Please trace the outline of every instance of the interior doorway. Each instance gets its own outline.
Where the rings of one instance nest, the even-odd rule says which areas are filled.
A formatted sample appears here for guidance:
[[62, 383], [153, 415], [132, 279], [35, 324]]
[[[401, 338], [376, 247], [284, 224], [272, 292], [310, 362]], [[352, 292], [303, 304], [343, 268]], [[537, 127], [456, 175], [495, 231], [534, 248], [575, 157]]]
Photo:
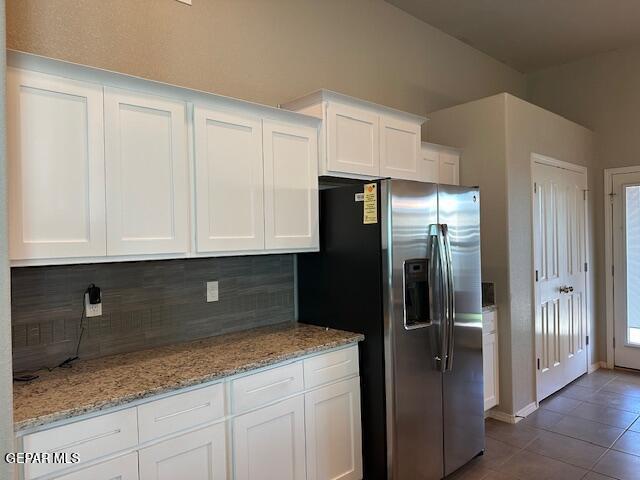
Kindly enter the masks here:
[[534, 186], [533, 205], [535, 330], [536, 342], [537, 400], [540, 401], [587, 372], [588, 368], [587, 247], [586, 210], [587, 173], [586, 168], [538, 155], [532, 155], [532, 175]]
[[611, 255], [612, 262], [611, 267], [611, 298], [613, 305], [613, 362], [614, 366], [640, 370], [640, 167], [635, 171], [609, 171], [609, 206], [611, 213], [611, 230], [606, 234], [610, 235]]

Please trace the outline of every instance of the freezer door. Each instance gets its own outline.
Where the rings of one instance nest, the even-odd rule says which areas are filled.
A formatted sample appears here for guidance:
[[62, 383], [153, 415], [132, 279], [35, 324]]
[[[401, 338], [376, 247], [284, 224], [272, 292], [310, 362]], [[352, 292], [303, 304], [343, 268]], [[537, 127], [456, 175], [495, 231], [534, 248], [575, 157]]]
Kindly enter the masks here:
[[439, 370], [438, 354], [440, 319], [434, 312], [440, 309], [432, 303], [440, 294], [430, 282], [433, 265], [430, 258], [430, 233], [437, 220], [437, 185], [408, 181], [386, 180], [381, 183], [381, 224], [383, 251], [383, 289], [385, 332], [385, 360], [388, 462], [387, 478], [398, 480], [436, 480], [443, 477], [442, 374]]
[[445, 475], [449, 475], [484, 450], [484, 424], [482, 336], [481, 279], [479, 208], [480, 199], [478, 190], [465, 187], [439, 185], [438, 202], [439, 207], [438, 220], [445, 234], [445, 249], [449, 249], [449, 256], [451, 260], [451, 285], [453, 308], [452, 323], [446, 351], [446, 366], [443, 376], [444, 464]]

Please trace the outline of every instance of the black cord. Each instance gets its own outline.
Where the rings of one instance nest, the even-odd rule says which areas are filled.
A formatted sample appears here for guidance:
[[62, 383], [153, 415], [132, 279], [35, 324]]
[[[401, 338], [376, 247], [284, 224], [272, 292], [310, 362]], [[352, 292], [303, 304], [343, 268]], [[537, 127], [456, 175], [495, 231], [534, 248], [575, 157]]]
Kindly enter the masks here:
[[79, 358], [79, 350], [85, 328], [84, 323], [85, 323], [86, 309], [85, 295], [89, 292], [89, 287], [84, 292], [82, 298], [82, 307], [83, 305], [80, 321], [80, 331], [75, 351], [75, 356], [66, 359], [58, 365], [52, 367], [44, 366], [32, 371], [22, 371], [14, 373], [13, 380], [17, 382], [26, 382], [34, 380], [40, 377], [36, 373], [40, 371], [47, 370], [49, 373], [57, 368], [72, 368], [72, 362]]

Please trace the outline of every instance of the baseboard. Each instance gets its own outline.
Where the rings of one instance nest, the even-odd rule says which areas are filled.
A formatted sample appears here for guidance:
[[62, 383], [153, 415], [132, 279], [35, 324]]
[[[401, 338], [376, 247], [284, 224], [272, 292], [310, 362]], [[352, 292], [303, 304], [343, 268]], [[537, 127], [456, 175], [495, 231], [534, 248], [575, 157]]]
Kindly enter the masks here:
[[513, 424], [517, 423], [520, 419], [517, 419], [515, 415], [510, 414], [497, 410], [492, 409], [485, 412], [485, 418], [490, 418], [507, 423]]
[[490, 418], [507, 423], [513, 424], [517, 423], [538, 409], [538, 405], [537, 402], [533, 402], [514, 414], [511, 414], [500, 411], [501, 410], [492, 409], [485, 412], [485, 418]]
[[608, 369], [607, 362], [605, 361], [599, 361], [589, 365], [588, 370], [589, 375], [599, 369]]

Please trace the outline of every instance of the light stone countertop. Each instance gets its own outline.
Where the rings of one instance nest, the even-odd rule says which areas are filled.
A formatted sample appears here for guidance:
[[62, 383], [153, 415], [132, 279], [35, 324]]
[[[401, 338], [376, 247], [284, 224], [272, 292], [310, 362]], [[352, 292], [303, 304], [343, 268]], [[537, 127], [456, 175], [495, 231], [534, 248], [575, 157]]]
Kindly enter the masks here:
[[121, 405], [129, 402], [226, 377], [325, 350], [362, 341], [364, 337], [360, 334], [302, 324], [295, 323], [254, 329], [212, 337], [206, 339], [145, 350], [76, 362], [70, 369], [57, 369], [51, 372], [45, 372], [37, 379], [27, 383], [14, 383], [14, 430], [18, 431]]

